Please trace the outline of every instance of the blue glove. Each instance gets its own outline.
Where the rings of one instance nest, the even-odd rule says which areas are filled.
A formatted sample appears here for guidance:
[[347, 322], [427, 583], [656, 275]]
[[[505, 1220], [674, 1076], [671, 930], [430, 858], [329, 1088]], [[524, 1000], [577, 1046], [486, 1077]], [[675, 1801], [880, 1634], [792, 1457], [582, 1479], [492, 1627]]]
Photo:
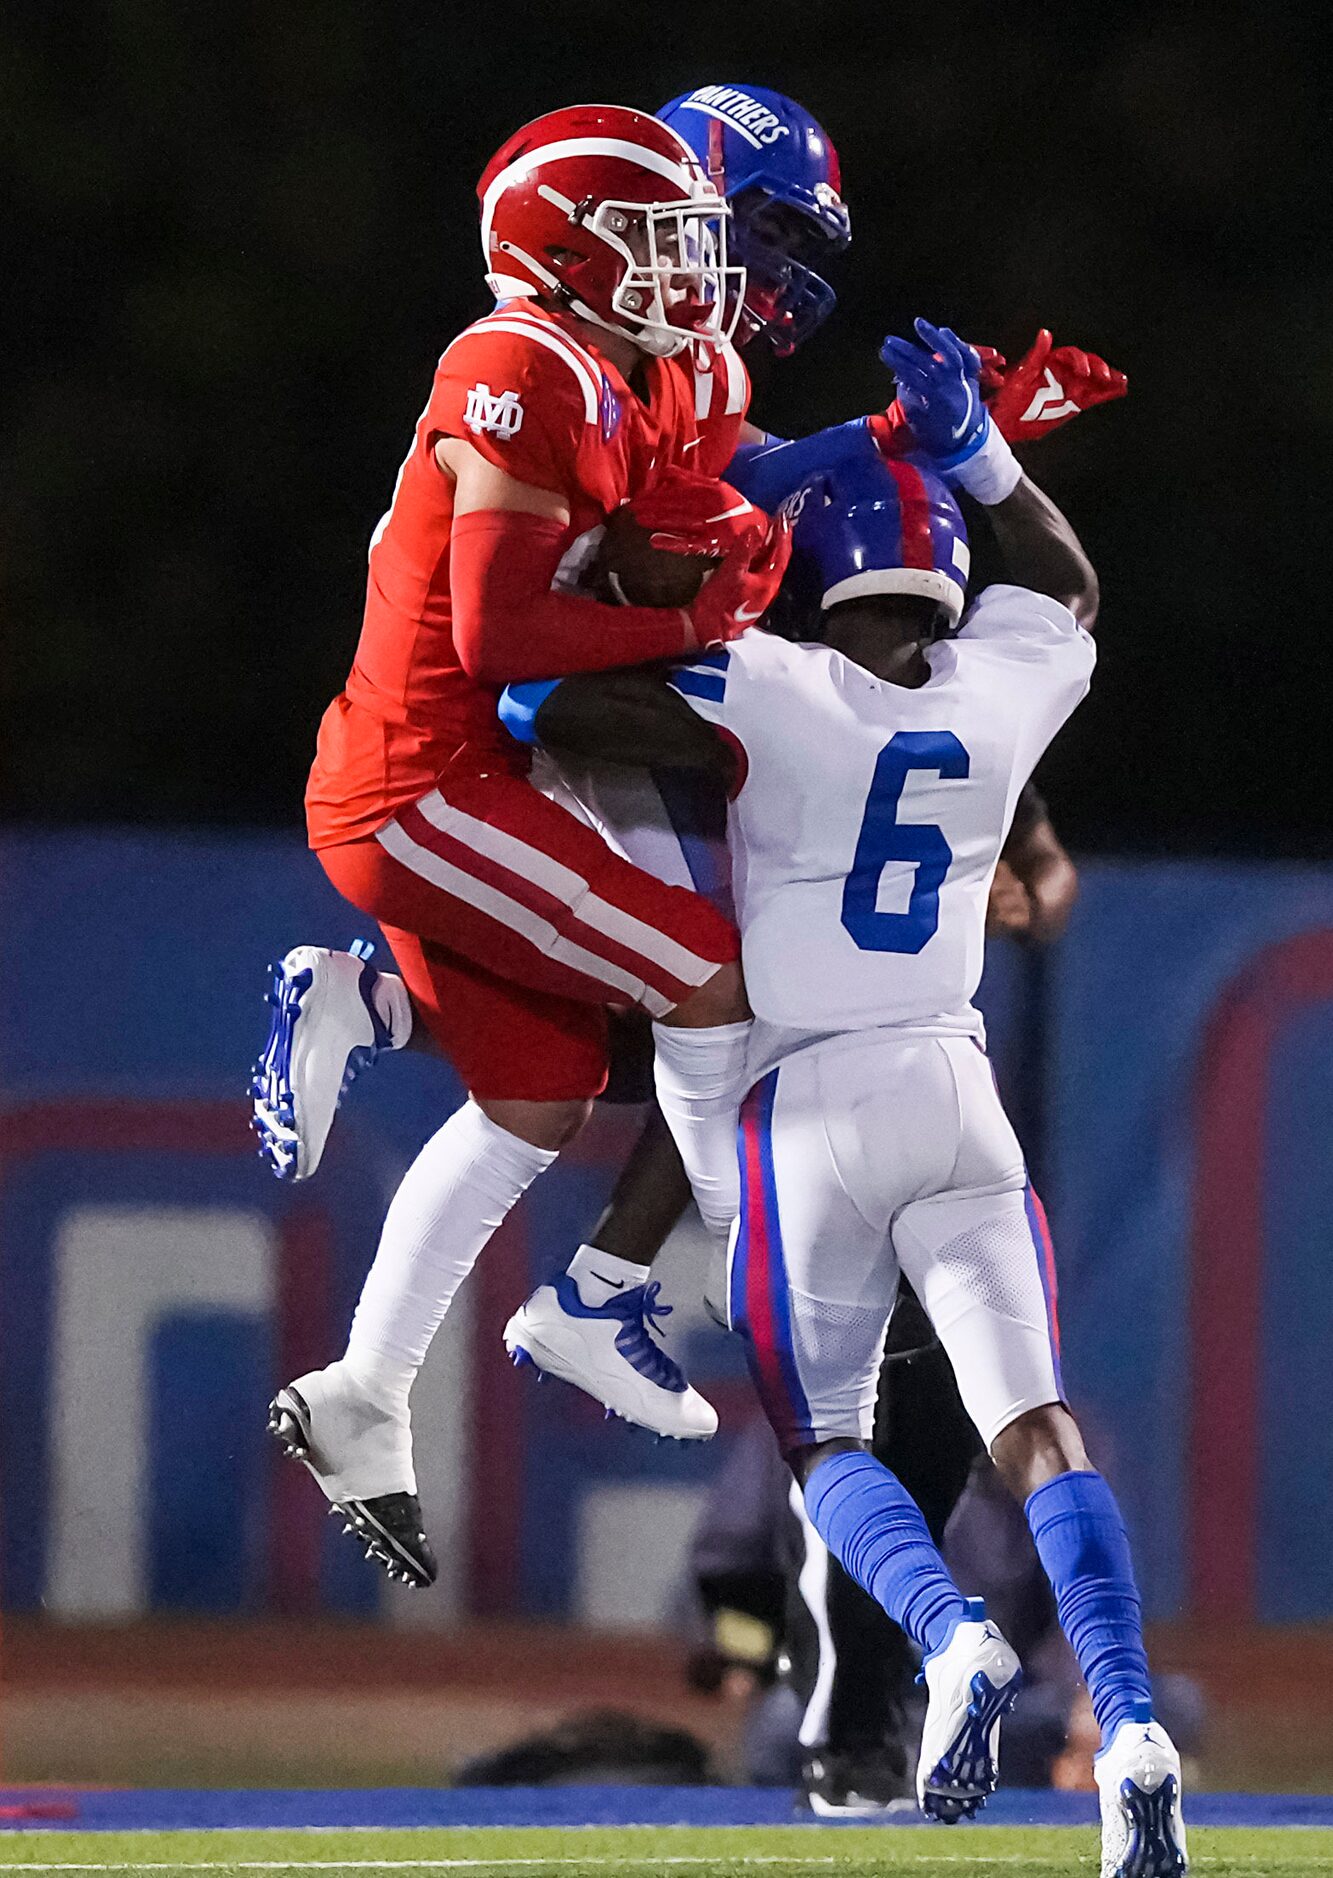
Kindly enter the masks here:
[[955, 469], [983, 448], [990, 422], [980, 389], [981, 364], [977, 352], [947, 327], [937, 329], [923, 319], [914, 321], [920, 345], [891, 335], [883, 342], [880, 355], [896, 376], [900, 402], [917, 442], [938, 473]]
[[792, 440], [770, 436], [762, 443], [741, 444], [724, 472], [724, 479], [758, 507], [772, 513], [814, 475], [831, 475], [846, 464], [879, 462], [879, 454], [867, 418], [863, 417]]
[[545, 681], [526, 681], [505, 687], [499, 699], [498, 712], [501, 723], [518, 742], [534, 745], [539, 742], [535, 724], [537, 712], [550, 694], [557, 688], [560, 680], [554, 679]]

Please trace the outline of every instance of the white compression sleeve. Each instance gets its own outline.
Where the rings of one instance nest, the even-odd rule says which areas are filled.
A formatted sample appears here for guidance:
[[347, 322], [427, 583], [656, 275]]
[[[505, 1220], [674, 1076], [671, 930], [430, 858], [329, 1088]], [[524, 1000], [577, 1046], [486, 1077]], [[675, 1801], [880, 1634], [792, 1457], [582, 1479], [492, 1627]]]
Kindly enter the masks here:
[[751, 1020], [707, 1028], [672, 1027], [655, 1022], [655, 1082], [659, 1105], [675, 1140], [706, 1227], [714, 1234], [726, 1236], [739, 1209], [740, 1188], [736, 1138], [739, 1107], [747, 1088], [747, 1062]]
[[358, 1303], [344, 1360], [349, 1371], [374, 1396], [387, 1404], [403, 1403], [453, 1297], [481, 1251], [532, 1180], [557, 1157], [554, 1151], [538, 1148], [497, 1126], [468, 1100], [421, 1149], [395, 1193], [383, 1225], [379, 1246]]

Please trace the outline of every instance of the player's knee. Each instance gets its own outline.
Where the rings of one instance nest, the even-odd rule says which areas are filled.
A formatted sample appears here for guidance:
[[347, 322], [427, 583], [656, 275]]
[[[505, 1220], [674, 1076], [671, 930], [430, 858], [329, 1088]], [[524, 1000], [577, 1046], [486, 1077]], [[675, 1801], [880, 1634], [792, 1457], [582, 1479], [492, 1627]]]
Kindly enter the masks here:
[[751, 1014], [739, 961], [733, 961], [721, 966], [711, 978], [677, 1006], [661, 1021], [670, 1026], [689, 1027], [711, 1027], [746, 1020]]
[[475, 1098], [479, 1107], [495, 1125], [537, 1148], [558, 1151], [574, 1139], [584, 1126], [592, 1111], [592, 1100], [581, 1098], [545, 1101]]
[[1024, 1412], [997, 1436], [990, 1449], [997, 1468], [1009, 1491], [1021, 1501], [1049, 1481], [1064, 1473], [1089, 1470], [1090, 1464], [1077, 1424], [1067, 1408], [1057, 1402]]

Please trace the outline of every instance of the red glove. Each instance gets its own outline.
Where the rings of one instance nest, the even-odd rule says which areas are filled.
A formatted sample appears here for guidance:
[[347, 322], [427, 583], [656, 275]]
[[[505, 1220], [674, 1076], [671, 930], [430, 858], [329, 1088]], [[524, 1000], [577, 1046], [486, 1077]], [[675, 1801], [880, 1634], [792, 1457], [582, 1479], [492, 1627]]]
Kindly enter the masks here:
[[653, 549], [720, 560], [739, 544], [758, 548], [768, 535], [768, 516], [726, 482], [671, 466], [652, 489], [628, 502], [624, 507], [640, 528], [648, 531]]
[[758, 621], [775, 599], [791, 555], [791, 523], [787, 516], [780, 513], [768, 521], [757, 543], [752, 538], [739, 540], [707, 581], [686, 613], [700, 648], [726, 644]]
[[[1042, 328], [1031, 348], [1013, 368], [995, 348], [973, 345], [981, 360], [981, 391], [998, 431], [1011, 443], [1037, 442], [1084, 411], [1127, 394], [1127, 378], [1096, 355], [1075, 347], [1052, 348], [1052, 333]], [[867, 422], [882, 454], [890, 458], [906, 456], [917, 446], [898, 399], [885, 412], [873, 414]]]
[[997, 361], [1001, 369], [999, 388], [985, 399], [996, 427], [1010, 443], [1037, 441], [1087, 409], [1127, 394], [1127, 378], [1096, 355], [1072, 346], [1052, 350], [1052, 333], [1043, 328], [1028, 351], [1015, 367], [1004, 370], [1004, 360]]
[[700, 648], [725, 643], [757, 621], [774, 599], [791, 555], [791, 527], [785, 516], [772, 519], [727, 483], [677, 468], [670, 468], [653, 488], [629, 502], [625, 510], [647, 532], [653, 549], [689, 556], [700, 556], [719, 562], [684, 613]]
[[1007, 360], [995, 348], [973, 343], [972, 348], [981, 362], [980, 385], [983, 401], [989, 405], [992, 397], [1003, 386]]

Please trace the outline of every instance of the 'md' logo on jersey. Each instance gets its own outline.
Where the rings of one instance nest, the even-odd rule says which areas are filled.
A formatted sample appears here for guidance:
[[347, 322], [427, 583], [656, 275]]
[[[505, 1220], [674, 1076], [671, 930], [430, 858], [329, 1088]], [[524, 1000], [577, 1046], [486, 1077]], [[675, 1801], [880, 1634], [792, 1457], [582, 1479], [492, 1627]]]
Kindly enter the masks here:
[[512, 438], [521, 428], [524, 417], [524, 410], [517, 391], [506, 390], [497, 395], [492, 393], [488, 385], [479, 382], [468, 392], [464, 415], [464, 423], [476, 433], [488, 432], [505, 439]]

